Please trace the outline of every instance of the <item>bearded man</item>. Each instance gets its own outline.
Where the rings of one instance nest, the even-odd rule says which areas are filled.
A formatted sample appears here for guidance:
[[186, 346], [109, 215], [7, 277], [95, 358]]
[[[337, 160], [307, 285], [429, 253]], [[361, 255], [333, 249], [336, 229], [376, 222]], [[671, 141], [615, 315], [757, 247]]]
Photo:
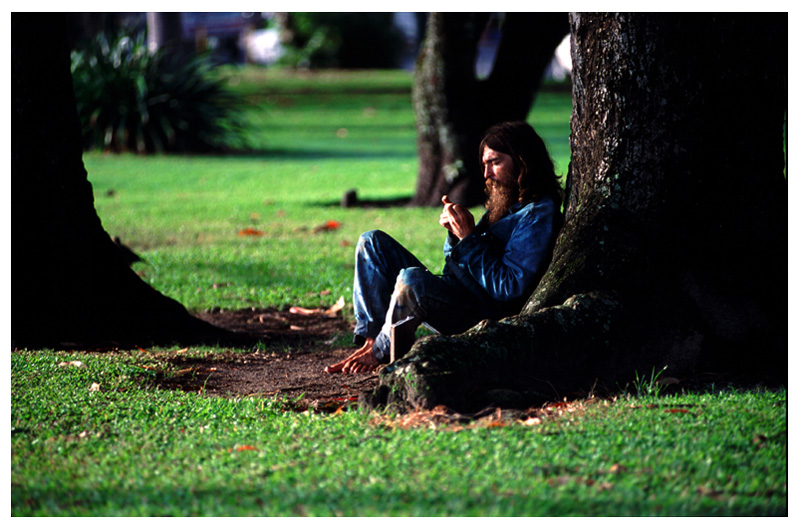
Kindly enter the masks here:
[[448, 232], [444, 247], [445, 267], [441, 276], [434, 275], [410, 252], [384, 232], [373, 230], [362, 235], [356, 250], [354, 294], [356, 352], [340, 362], [326, 368], [326, 372], [354, 373], [372, 370], [402, 357], [413, 346], [416, 329], [422, 324], [436, 332], [448, 335], [462, 333], [484, 319], [499, 319], [519, 312], [539, 281], [550, 260], [555, 239], [562, 222], [561, 207], [563, 194], [550, 157], [542, 140], [530, 125], [524, 122], [507, 122], [491, 127], [481, 142], [479, 152], [487, 193], [486, 211], [477, 225], [468, 209], [443, 197], [443, 207], [439, 222]]

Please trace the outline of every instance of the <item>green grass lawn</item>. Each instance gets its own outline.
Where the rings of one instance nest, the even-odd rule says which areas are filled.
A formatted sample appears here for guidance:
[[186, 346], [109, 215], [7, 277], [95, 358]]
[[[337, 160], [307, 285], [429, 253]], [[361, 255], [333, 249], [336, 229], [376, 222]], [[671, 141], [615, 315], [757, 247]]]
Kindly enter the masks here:
[[[477, 423], [473, 425], [401, 428], [392, 419], [353, 410], [335, 414], [301, 413], [282, 400], [253, 397], [220, 398], [158, 389], [145, 352], [104, 356], [74, 351], [16, 351], [11, 354], [11, 511], [13, 516], [303, 516], [424, 516], [700, 515], [781, 516], [787, 515], [787, 390], [712, 387], [666, 395], [645, 384], [608, 400], [587, 399], [554, 408], [539, 421]], [[413, 194], [417, 166], [409, 74], [402, 72], [331, 73], [294, 77], [269, 69], [232, 70], [231, 86], [248, 102], [255, 154], [233, 156], [113, 156], [87, 152], [84, 159], [95, 194], [95, 206], [109, 235], [120, 237], [146, 260], [134, 267], [154, 287], [193, 310], [300, 305], [326, 305], [351, 294], [354, 244], [362, 231], [380, 227], [398, 238], [435, 270], [440, 269], [443, 235], [435, 208], [342, 209], [337, 205], [344, 191], [355, 188], [363, 199], [392, 199]], [[542, 92], [530, 119], [547, 140], [562, 173], [567, 168], [570, 101], [568, 92]], [[336, 230], [315, 231], [330, 220], [340, 224]], [[248, 228], [263, 235], [239, 235]], [[59, 364], [79, 360], [82, 367]]]

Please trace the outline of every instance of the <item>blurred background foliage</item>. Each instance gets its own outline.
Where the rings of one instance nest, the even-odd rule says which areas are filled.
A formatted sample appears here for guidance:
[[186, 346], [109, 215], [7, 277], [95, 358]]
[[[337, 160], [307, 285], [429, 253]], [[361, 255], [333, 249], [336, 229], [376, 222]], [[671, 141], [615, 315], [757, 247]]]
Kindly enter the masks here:
[[227, 90], [224, 80], [212, 72], [212, 64], [206, 55], [187, 57], [171, 54], [164, 48], [149, 52], [144, 33], [132, 35], [121, 31], [110, 37], [100, 32], [84, 49], [72, 51], [71, 64], [75, 94], [81, 122], [84, 148], [116, 152], [150, 153], [155, 152], [207, 152], [246, 148], [243, 131], [246, 127], [239, 99]]
[[297, 13], [278, 13], [273, 20], [280, 33], [280, 41], [284, 48], [284, 52], [279, 64], [297, 68], [366, 68], [385, 69], [397, 67], [403, 50], [403, 38], [399, 30], [394, 24], [394, 13], [317, 13], [299, 12]]
[[173, 13], [159, 19], [160, 13], [72, 13], [70, 17], [70, 35], [72, 39], [72, 72], [85, 149], [117, 153], [123, 152], [146, 153], [166, 152], [199, 153], [248, 150], [242, 99], [228, 90], [228, 80], [215, 65], [257, 63], [272, 69], [388, 69], [400, 67], [403, 54], [409, 55], [409, 38], [397, 27], [395, 13]]
[[[69, 34], [72, 44], [72, 69], [85, 149], [116, 153], [131, 152], [140, 154], [161, 152], [195, 153], [251, 151], [247, 133], [252, 124], [246, 121], [248, 101], [235, 91], [236, 68], [251, 64], [270, 76], [299, 74], [315, 70], [413, 70], [425, 28], [428, 13], [335, 13], [301, 12], [288, 13], [198, 12], [160, 13], [69, 13]], [[492, 68], [503, 13], [494, 15], [479, 44], [476, 70], [480, 78]]]

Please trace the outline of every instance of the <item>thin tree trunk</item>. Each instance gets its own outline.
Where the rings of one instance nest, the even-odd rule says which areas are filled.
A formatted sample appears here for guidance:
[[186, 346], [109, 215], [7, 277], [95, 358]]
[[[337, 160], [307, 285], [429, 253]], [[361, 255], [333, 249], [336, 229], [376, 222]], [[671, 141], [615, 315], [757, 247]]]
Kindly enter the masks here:
[[148, 12], [146, 17], [148, 33], [148, 48], [152, 52], [162, 48], [170, 48], [175, 55], [182, 55], [186, 50], [183, 44], [182, 33], [182, 14], [179, 12]]
[[413, 99], [416, 121], [419, 161], [420, 165], [416, 193], [412, 203], [416, 205], [440, 205], [442, 194], [448, 194], [457, 202], [476, 203], [480, 201], [480, 190], [471, 189], [469, 175], [476, 172], [476, 155], [471, 151], [468, 139], [474, 137], [480, 125], [474, 117], [477, 82], [475, 68], [478, 41], [488, 19], [488, 14], [458, 13], [431, 13], [428, 18], [425, 38], [419, 54], [413, 89]]
[[663, 369], [675, 376], [685, 376], [698, 369], [714, 369], [785, 381], [787, 364], [787, 197], [783, 135], [787, 102], [787, 15], [690, 15], [608, 14], [572, 16], [573, 74], [572, 158], [566, 220], [546, 275], [520, 315], [497, 322], [484, 322], [459, 337], [428, 337], [382, 375], [382, 386], [364, 399], [373, 406], [388, 402], [410, 407], [444, 404], [459, 408], [497, 403], [498, 388], [527, 404], [555, 399], [574, 391], [615, 390], [637, 375]]
[[484, 187], [479, 168], [477, 148], [485, 131], [497, 122], [527, 119], [537, 91], [556, 47], [568, 32], [566, 13], [507, 13], [503, 25], [502, 36], [492, 72], [486, 80], [478, 80], [475, 67], [479, 41], [489, 19], [488, 13], [431, 13], [428, 18], [426, 33], [419, 55], [415, 75], [413, 97], [417, 128], [419, 161], [420, 165], [415, 196], [411, 203], [415, 205], [439, 205], [442, 194], [448, 194], [453, 201], [469, 205], [476, 205], [484, 201]]

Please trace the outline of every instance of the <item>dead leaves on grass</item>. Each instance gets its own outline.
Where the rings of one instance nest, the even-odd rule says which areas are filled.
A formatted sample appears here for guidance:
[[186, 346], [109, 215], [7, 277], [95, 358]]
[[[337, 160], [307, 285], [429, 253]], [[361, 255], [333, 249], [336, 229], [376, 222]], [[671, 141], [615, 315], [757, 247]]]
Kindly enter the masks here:
[[485, 428], [501, 428], [516, 424], [520, 424], [524, 426], [537, 426], [547, 420], [567, 414], [582, 412], [588, 405], [597, 404], [596, 400], [590, 399], [585, 401], [563, 402], [558, 402], [546, 405], [540, 408], [530, 408], [524, 411], [495, 408], [486, 409], [474, 414], [461, 414], [441, 405], [429, 410], [418, 410], [396, 417], [377, 415], [373, 418], [373, 425], [391, 428], [407, 429], [424, 427], [435, 428], [442, 428], [448, 431], [459, 431], [464, 429]]
[[[396, 417], [376, 415], [372, 423], [382, 427], [405, 429], [426, 427], [457, 431], [468, 428], [493, 428], [504, 427], [516, 424], [531, 427], [539, 426], [555, 419], [576, 414], [580, 415], [586, 412], [588, 408], [595, 406], [610, 406], [610, 401], [590, 398], [582, 400], [553, 402], [537, 408], [529, 408], [524, 411], [497, 408], [483, 410], [475, 414], [461, 414], [441, 405], [429, 410], [418, 410]], [[681, 415], [694, 413], [688, 409], [690, 405], [679, 407], [667, 407], [662, 410], [666, 413]], [[647, 404], [646, 409], [661, 409], [661, 407]], [[631, 409], [641, 409], [643, 406], [632, 406]]]
[[[337, 230], [341, 228], [341, 223], [335, 220], [329, 220], [311, 229], [311, 233], [315, 234], [323, 232], [329, 232]], [[267, 234], [263, 231], [253, 227], [248, 227], [239, 231], [238, 234], [241, 237], [261, 237]], [[305, 225], [294, 229], [295, 232], [299, 232], [309, 230]], [[251, 216], [251, 220], [258, 220], [258, 217]], [[283, 216], [280, 211], [278, 217]]]

